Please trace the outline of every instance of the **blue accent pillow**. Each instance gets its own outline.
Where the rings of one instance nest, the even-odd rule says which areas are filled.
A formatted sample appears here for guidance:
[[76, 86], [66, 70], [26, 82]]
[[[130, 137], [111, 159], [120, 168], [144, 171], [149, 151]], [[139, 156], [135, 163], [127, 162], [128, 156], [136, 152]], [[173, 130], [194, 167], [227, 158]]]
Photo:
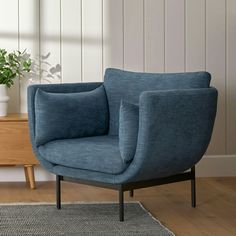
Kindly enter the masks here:
[[76, 93], [49, 93], [42, 90], [38, 89], [35, 96], [35, 120], [36, 118], [35, 135], [36, 145], [39, 146], [56, 139], [77, 138], [91, 136], [95, 136], [107, 134], [109, 122], [109, 116], [107, 100], [105, 90], [103, 84], [101, 86], [91, 91]]
[[139, 108], [137, 105], [123, 101], [121, 101], [120, 109], [119, 122], [119, 145], [121, 156], [124, 162], [130, 162], [134, 157], [136, 150], [138, 133], [139, 125]]

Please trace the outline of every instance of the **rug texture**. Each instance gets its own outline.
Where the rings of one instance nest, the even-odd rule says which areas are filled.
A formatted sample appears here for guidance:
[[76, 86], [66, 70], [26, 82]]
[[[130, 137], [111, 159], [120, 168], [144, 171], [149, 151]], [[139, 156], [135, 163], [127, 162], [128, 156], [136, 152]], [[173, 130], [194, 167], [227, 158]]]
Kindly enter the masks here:
[[105, 236], [121, 236], [119, 235], [131, 236], [135, 235], [140, 236], [169, 236], [175, 235], [162, 225], [145, 210], [140, 203], [125, 203], [125, 222], [119, 222], [118, 217], [118, 204], [109, 203], [101, 204], [102, 203], [97, 204], [62, 204], [62, 210], [57, 210], [55, 206], [51, 204], [39, 205], [0, 205], [0, 235], [8, 236], [35, 235], [45, 235], [49, 236], [60, 235]]

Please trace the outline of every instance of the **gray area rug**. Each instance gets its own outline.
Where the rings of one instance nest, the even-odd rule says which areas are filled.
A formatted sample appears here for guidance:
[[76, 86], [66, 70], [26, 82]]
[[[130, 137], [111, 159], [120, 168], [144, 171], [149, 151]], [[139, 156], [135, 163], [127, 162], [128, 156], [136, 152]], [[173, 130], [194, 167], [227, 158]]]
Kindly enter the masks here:
[[55, 206], [51, 204], [39, 205], [0, 205], [0, 235], [12, 236], [21, 235], [44, 235], [51, 236], [58, 235], [107, 236], [114, 236], [125, 235], [129, 236], [134, 235], [141, 236], [169, 236], [175, 235], [162, 225], [145, 210], [140, 203], [125, 203], [125, 222], [119, 222], [118, 217], [118, 204], [108, 203], [97, 203], [95, 204], [62, 204], [62, 210], [57, 210]]

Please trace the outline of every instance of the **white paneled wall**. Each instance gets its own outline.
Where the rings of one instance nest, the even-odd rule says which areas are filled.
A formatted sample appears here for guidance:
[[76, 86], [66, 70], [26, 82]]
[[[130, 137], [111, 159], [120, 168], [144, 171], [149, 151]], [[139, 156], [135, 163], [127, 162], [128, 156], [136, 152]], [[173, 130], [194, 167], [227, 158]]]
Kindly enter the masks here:
[[[30, 53], [33, 58], [38, 58], [40, 50], [39, 45], [39, 19], [40, 21], [39, 14], [39, 0], [25, 0], [23, 1], [19, 1], [19, 50], [24, 51], [26, 48], [29, 54]], [[12, 111], [20, 110], [23, 113], [27, 111], [27, 87], [30, 83], [31, 78], [35, 84], [40, 82], [39, 75], [39, 69], [32, 75], [26, 75], [20, 82], [20, 86], [19, 90], [20, 94], [20, 101], [19, 108]], [[15, 100], [11, 98], [11, 100], [15, 102]], [[11, 49], [15, 49], [13, 46]], [[2, 44], [0, 47], [3, 47]], [[39, 63], [38, 61], [37, 59], [37, 63]]]
[[225, 89], [226, 81], [226, 23], [226, 16], [225, 1], [219, 0], [207, 0], [206, 5], [206, 70], [210, 72], [213, 76], [212, 85], [216, 87], [219, 91], [218, 112], [216, 119], [216, 123], [214, 131], [214, 137], [209, 148], [209, 153], [220, 154], [226, 154], [226, 134], [227, 130], [225, 129], [226, 121], [226, 105], [225, 101], [226, 87]]
[[[236, 0], [231, 0], [0, 0], [0, 48], [5, 48], [9, 50], [27, 49], [36, 60], [40, 69], [33, 74], [33, 83], [57, 83], [102, 81], [105, 68], [114, 67], [137, 71], [158, 72], [173, 72], [207, 70], [212, 74], [212, 84], [217, 87], [219, 94], [218, 112], [212, 141], [207, 154], [211, 156], [236, 156], [236, 150], [236, 33]], [[28, 83], [26, 79], [18, 83], [10, 90], [10, 112], [26, 112], [26, 88]]]
[[82, 21], [81, 17], [82, 5], [82, 0], [62, 0], [61, 3], [61, 64], [63, 69], [62, 72], [62, 83], [82, 82], [82, 43], [81, 45], [82, 39]]
[[[60, 83], [61, 79], [60, 72], [58, 77], [56, 76], [49, 76], [51, 71], [49, 70], [53, 67], [57, 65], [61, 65], [61, 1], [57, 0], [38, 0], [40, 4], [39, 8], [40, 14], [40, 26], [39, 24], [40, 32], [40, 56], [42, 57], [41, 68], [41, 83]], [[21, 0], [19, 1], [25, 1]]]
[[82, 12], [81, 16], [82, 24], [82, 81], [84, 82], [103, 81], [103, 0], [82, 0]]
[[111, 67], [120, 68], [120, 69], [124, 68], [124, 12], [124, 4], [123, 0], [104, 0], [103, 3], [103, 73], [105, 68]]
[[188, 0], [185, 7], [186, 12], [185, 16], [186, 16], [185, 26], [186, 28], [186, 47], [186, 71], [202, 70], [206, 70], [206, 46], [205, 42], [206, 36], [206, 12], [205, 5], [206, 1], [204, 0]]
[[165, 13], [165, 0], [150, 0], [144, 2], [144, 13], [145, 17], [144, 26], [144, 41], [145, 55], [144, 59], [145, 63], [144, 65], [145, 71], [150, 72], [164, 72], [165, 70]]
[[185, 0], [165, 0], [165, 72], [181, 72], [185, 70], [186, 59], [185, 56]]
[[[4, 0], [6, 1], [1, 0], [0, 4], [4, 4], [0, 6], [1, 11], [0, 16], [0, 48], [3, 48], [7, 50], [13, 50], [11, 49], [18, 50], [19, 48], [19, 36], [18, 15], [19, 4], [18, 0]], [[20, 110], [20, 88], [19, 81], [17, 80], [14, 85], [9, 92], [9, 95], [11, 98], [8, 104], [8, 110], [11, 112], [19, 112]], [[9, 14], [10, 12], [10, 16], [9, 18]]]
[[226, 94], [226, 122], [225, 120], [226, 128], [226, 149], [228, 154], [236, 154], [236, 42], [236, 0], [227, 0], [226, 11], [226, 68], [226, 86], [225, 90]]
[[144, 20], [145, 22], [144, 13], [144, 4], [143, 6], [144, 1], [142, 0], [125, 0], [124, 3], [124, 69], [130, 70], [143, 71], [144, 69]]

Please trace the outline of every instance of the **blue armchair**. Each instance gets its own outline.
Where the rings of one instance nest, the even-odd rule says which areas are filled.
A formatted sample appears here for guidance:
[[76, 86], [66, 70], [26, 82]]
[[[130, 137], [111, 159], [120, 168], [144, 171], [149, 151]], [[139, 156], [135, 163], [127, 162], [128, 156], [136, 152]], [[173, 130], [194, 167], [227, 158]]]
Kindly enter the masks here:
[[139, 73], [124, 71], [116, 69], [106, 69], [104, 83], [51, 84], [33, 85], [28, 87], [28, 103], [29, 123], [31, 140], [34, 152], [43, 167], [56, 175], [56, 186], [57, 208], [61, 209], [61, 181], [71, 181], [118, 190], [119, 194], [119, 220], [124, 221], [124, 191], [129, 191], [132, 197], [135, 189], [180, 181], [191, 180], [192, 191], [192, 207], [196, 206], [195, 177], [195, 165], [203, 156], [210, 141], [216, 113], [217, 103], [217, 89], [209, 87], [211, 78], [210, 74], [206, 72], [170, 73]]

